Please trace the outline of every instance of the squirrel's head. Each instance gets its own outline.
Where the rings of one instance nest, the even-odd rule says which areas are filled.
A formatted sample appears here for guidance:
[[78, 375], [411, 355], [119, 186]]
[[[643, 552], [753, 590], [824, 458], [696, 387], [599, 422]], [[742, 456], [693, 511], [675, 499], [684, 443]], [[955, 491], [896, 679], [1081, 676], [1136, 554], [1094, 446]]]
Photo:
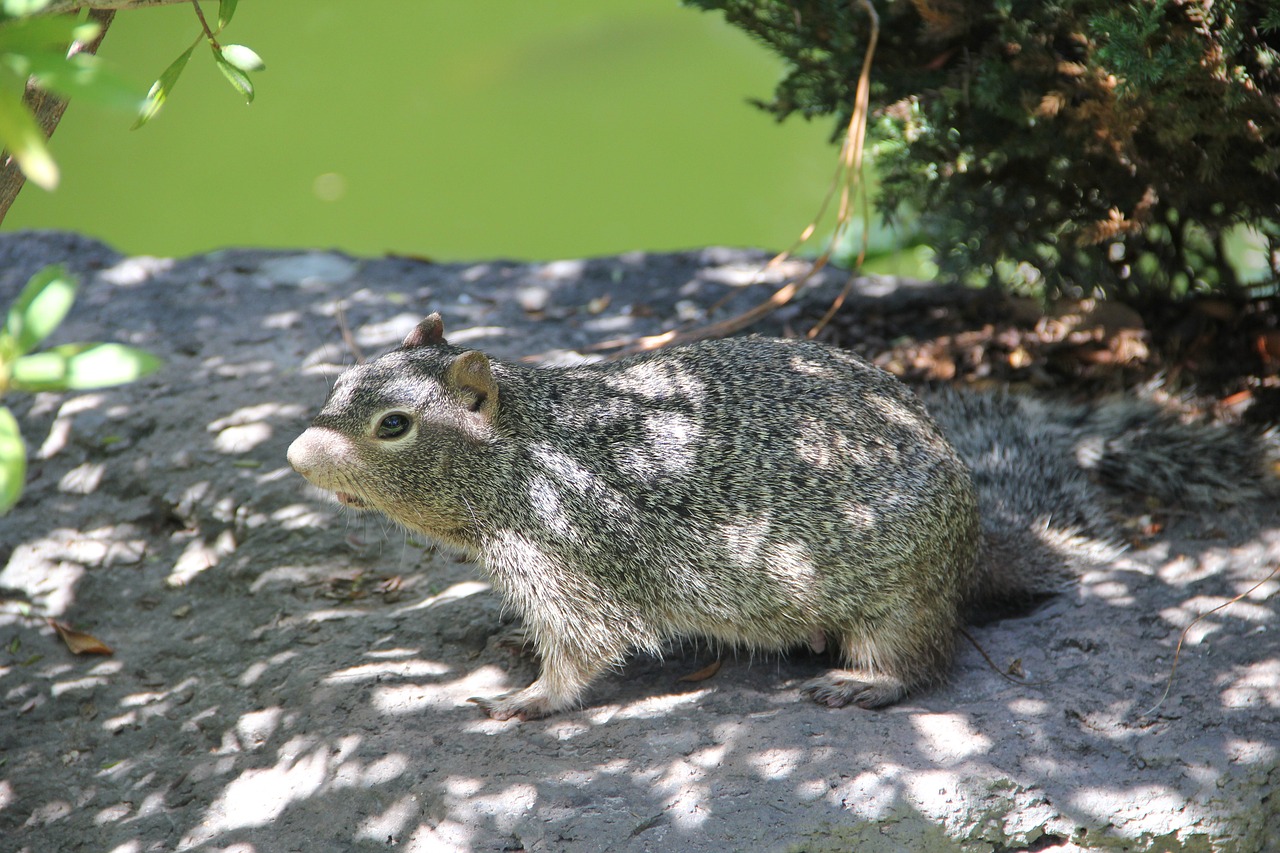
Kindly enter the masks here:
[[487, 355], [447, 344], [440, 314], [432, 314], [413, 328], [400, 347], [370, 363], [351, 368], [339, 377], [321, 411], [287, 451], [290, 464], [313, 484], [335, 493], [341, 502], [353, 507], [377, 509], [399, 522], [446, 540], [468, 522], [466, 510], [453, 499], [470, 461], [494, 441], [499, 393]]

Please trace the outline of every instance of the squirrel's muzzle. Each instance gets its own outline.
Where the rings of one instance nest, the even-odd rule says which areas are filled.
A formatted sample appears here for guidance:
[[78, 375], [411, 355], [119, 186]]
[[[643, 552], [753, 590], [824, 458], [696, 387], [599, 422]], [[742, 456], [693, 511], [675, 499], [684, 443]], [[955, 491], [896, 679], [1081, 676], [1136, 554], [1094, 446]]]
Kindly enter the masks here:
[[294, 469], [312, 483], [323, 488], [333, 490], [335, 477], [351, 462], [352, 450], [348, 439], [336, 431], [322, 427], [312, 426], [307, 429], [292, 442], [287, 452], [287, 459]]
[[351, 487], [341, 474], [345, 467], [349, 467], [353, 452], [349, 441], [341, 433], [321, 427], [312, 426], [303, 432], [289, 447], [286, 455], [291, 466], [312, 484], [322, 489], [333, 492], [340, 502], [353, 508], [362, 509], [368, 506], [365, 501], [348, 491]]

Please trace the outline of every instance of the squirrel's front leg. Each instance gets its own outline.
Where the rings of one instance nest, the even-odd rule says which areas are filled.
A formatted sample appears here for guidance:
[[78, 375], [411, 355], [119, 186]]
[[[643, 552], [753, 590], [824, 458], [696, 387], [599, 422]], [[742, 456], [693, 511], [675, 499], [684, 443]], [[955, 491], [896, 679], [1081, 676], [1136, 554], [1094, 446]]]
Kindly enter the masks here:
[[536, 636], [534, 643], [541, 661], [541, 675], [529, 687], [490, 698], [474, 697], [468, 700], [478, 705], [492, 718], [498, 720], [518, 719], [522, 721], [534, 720], [577, 705], [584, 691], [592, 680], [622, 657], [623, 649], [596, 649], [589, 652], [581, 647], [572, 645], [559, 638]]

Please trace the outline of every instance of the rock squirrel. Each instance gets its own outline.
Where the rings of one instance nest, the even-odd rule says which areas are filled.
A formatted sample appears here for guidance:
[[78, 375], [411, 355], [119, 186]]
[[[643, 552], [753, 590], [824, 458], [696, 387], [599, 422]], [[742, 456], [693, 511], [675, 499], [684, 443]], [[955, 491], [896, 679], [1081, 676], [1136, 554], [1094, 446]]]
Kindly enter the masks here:
[[952, 392], [930, 395], [929, 406], [893, 376], [848, 352], [811, 342], [750, 337], [705, 342], [610, 363], [541, 369], [510, 364], [446, 342], [438, 313], [413, 329], [400, 348], [340, 376], [321, 412], [287, 452], [293, 468], [350, 507], [370, 509], [475, 557], [522, 620], [542, 663], [540, 677], [527, 689], [476, 701], [495, 719], [534, 719], [577, 704], [591, 681], [635, 649], [659, 654], [668, 639], [692, 636], [759, 651], [831, 644], [845, 665], [805, 684], [805, 693], [829, 706], [881, 707], [946, 676], [960, 626], [978, 614], [1056, 591], [1073, 568], [1110, 555], [1112, 531], [1099, 481], [1173, 500], [1204, 502], [1259, 494], [1264, 477], [1257, 437], [1217, 427], [1186, 425], [1146, 403], [1053, 407], [1007, 395]]

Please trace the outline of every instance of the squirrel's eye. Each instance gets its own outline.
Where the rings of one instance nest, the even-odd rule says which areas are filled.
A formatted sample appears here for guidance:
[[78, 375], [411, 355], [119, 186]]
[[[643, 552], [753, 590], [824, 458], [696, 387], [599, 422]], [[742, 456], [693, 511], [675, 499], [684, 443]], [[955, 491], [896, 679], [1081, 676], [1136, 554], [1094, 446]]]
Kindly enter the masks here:
[[409, 430], [411, 423], [410, 417], [402, 413], [392, 413], [383, 417], [379, 422], [375, 431], [376, 437], [380, 439], [391, 439], [399, 437]]

